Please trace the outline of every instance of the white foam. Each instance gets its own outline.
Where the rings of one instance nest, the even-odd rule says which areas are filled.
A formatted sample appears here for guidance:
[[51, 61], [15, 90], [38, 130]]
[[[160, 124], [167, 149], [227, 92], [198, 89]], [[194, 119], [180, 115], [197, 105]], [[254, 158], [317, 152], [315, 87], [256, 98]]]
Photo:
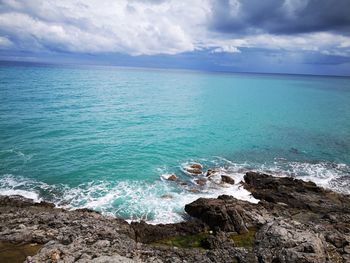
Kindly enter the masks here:
[[17, 195], [22, 196], [26, 198], [31, 199], [35, 202], [40, 202], [41, 200], [41, 199], [37, 193], [23, 190], [15, 190], [9, 189], [7, 190], [0, 190], [0, 195], [10, 196]]
[[[314, 163], [288, 162], [283, 159], [276, 159], [275, 163], [259, 165], [243, 163], [237, 163], [221, 158], [216, 158], [206, 162], [204, 171], [209, 168], [216, 168], [218, 172], [203, 186], [198, 186], [195, 181], [198, 178], [207, 178], [203, 175], [197, 176], [191, 176], [181, 173], [181, 169], [186, 163], [178, 170], [173, 170], [166, 168], [158, 169], [160, 180], [153, 182], [126, 181], [118, 182], [97, 181], [84, 183], [76, 187], [69, 187], [65, 185], [50, 185], [37, 181], [11, 175], [2, 176], [0, 182], [0, 195], [21, 195], [39, 202], [43, 199], [53, 202], [58, 206], [70, 209], [83, 208], [95, 209], [107, 215], [123, 217], [132, 220], [145, 220], [150, 223], [170, 223], [183, 221], [185, 215], [184, 206], [200, 197], [213, 198], [223, 194], [231, 195], [238, 199], [255, 203], [259, 201], [240, 185], [246, 171], [253, 169], [257, 171], [269, 173], [278, 176], [291, 176], [305, 180], [311, 180], [322, 186], [344, 193], [349, 193], [348, 181], [338, 180], [345, 176], [349, 176], [350, 167], [345, 164], [321, 163]], [[183, 181], [189, 182], [187, 187], [177, 183], [166, 180], [170, 175], [175, 173]], [[221, 175], [229, 176], [235, 180], [235, 185], [221, 183]], [[190, 191], [194, 187], [200, 191], [196, 193]]]

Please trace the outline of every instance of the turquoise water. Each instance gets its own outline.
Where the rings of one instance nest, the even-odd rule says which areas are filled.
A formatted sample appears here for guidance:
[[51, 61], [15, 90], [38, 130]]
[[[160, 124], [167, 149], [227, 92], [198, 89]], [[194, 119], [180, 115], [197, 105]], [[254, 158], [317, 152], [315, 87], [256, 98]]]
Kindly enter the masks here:
[[[183, 205], [201, 196], [214, 196], [224, 192], [254, 201], [238, 184], [247, 168], [309, 179], [338, 191], [349, 193], [350, 155], [350, 79], [337, 77], [237, 74], [225, 74], [102, 67], [16, 66], [0, 66], [0, 189], [3, 194], [20, 194], [37, 199], [49, 200], [63, 207], [87, 207], [129, 219], [145, 219], [152, 222], [170, 222], [182, 220]], [[195, 184], [192, 177], [183, 172], [183, 167], [189, 162], [198, 162], [204, 165], [205, 169], [214, 167], [236, 179], [237, 185], [231, 186], [211, 183], [200, 188]], [[163, 179], [173, 172], [189, 186], [181, 186]]]

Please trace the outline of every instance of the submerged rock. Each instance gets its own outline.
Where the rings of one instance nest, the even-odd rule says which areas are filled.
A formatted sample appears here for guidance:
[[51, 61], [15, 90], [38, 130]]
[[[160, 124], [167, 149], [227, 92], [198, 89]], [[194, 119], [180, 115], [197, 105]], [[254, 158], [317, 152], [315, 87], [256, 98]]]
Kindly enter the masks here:
[[200, 185], [198, 186], [202, 186], [206, 185], [207, 181], [205, 178], [199, 178], [201, 179], [197, 179], [195, 180], [196, 184]]

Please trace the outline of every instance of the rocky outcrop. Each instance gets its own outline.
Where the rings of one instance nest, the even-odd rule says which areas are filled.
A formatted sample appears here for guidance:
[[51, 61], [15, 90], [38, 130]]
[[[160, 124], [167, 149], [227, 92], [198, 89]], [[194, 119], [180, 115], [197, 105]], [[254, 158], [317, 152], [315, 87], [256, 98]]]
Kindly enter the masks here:
[[210, 199], [200, 198], [192, 203], [185, 206], [185, 211], [190, 215], [203, 221], [215, 231], [225, 231], [230, 232], [235, 231], [239, 233], [244, 233], [248, 231], [244, 221], [242, 217], [243, 209], [236, 201], [239, 201], [231, 197], [223, 195], [218, 197], [217, 199]]
[[227, 195], [223, 195], [216, 198], [201, 198], [185, 206], [185, 210], [191, 218], [179, 224], [151, 225], [144, 222], [134, 222], [129, 224], [123, 220], [105, 216], [87, 209], [68, 211], [57, 208], [48, 203], [34, 203], [30, 200], [20, 197], [8, 197], [0, 196], [0, 241], [30, 244], [39, 244], [38, 253], [31, 258], [31, 262], [225, 262], [288, 263], [296, 262], [313, 263], [350, 262], [350, 197], [321, 188], [312, 183], [285, 177], [273, 177], [262, 173], [248, 172], [245, 176], [243, 185], [256, 198], [260, 199], [258, 205], [239, 200]]

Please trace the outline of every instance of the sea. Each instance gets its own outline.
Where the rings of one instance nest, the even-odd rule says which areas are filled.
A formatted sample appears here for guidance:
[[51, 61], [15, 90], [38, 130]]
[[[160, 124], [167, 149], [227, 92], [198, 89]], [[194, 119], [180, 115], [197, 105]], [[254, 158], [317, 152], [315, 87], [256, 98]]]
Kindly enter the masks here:
[[[0, 65], [0, 195], [20, 195], [39, 201], [48, 201], [67, 209], [87, 208], [128, 220], [144, 220], [150, 223], [166, 223], [179, 222], [185, 219], [184, 205], [202, 197], [216, 197], [222, 194], [228, 194], [254, 203], [259, 201], [242, 187], [243, 176], [248, 171], [257, 171], [279, 176], [289, 176], [305, 180], [310, 180], [321, 186], [341, 193], [350, 194], [350, 77], [267, 74], [229, 73], [202, 72], [160, 69], [126, 68], [107, 66], [45, 65], [38, 64], [5, 63]], [[186, 168], [195, 162], [203, 166], [203, 175], [191, 175]], [[221, 175], [231, 176], [235, 181], [234, 185], [221, 182]], [[205, 172], [209, 169], [216, 170], [215, 174], [208, 180]], [[167, 180], [174, 173], [178, 181]]]

